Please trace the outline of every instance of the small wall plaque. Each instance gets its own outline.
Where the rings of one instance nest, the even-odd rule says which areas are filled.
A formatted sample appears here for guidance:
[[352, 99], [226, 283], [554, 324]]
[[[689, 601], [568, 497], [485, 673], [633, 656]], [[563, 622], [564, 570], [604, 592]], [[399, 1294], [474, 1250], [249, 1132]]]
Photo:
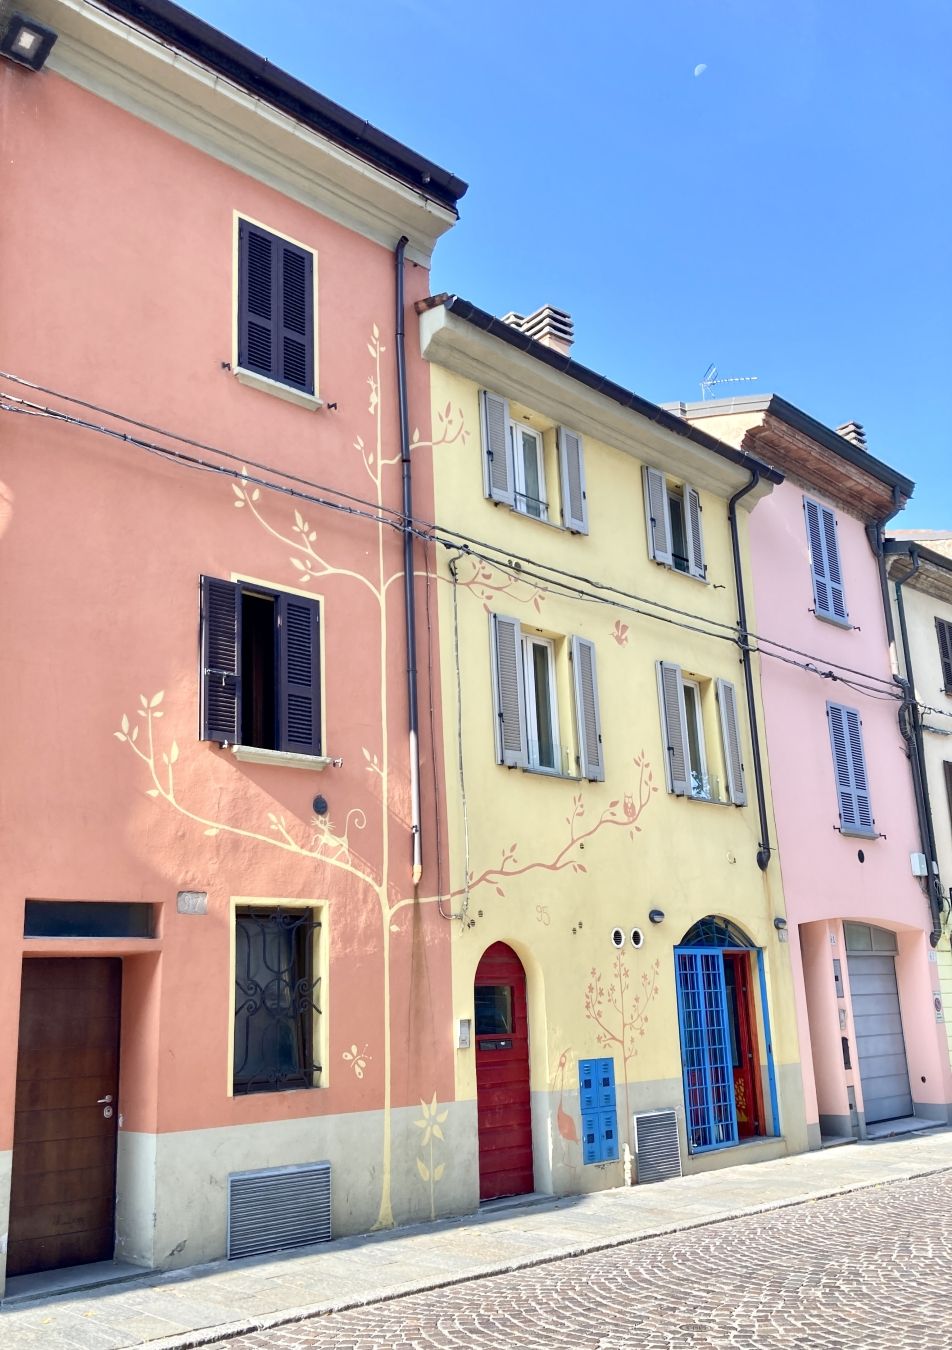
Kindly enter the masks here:
[[177, 895], [177, 912], [181, 914], [203, 915], [207, 913], [207, 892], [191, 891], [179, 891]]

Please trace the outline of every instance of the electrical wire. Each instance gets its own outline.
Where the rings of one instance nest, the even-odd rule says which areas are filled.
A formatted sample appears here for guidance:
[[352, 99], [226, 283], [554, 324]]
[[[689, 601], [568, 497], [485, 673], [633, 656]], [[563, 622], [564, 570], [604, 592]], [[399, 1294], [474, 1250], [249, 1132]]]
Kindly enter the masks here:
[[[538, 581], [547, 592], [600, 604], [740, 646], [743, 640], [736, 627], [645, 598], [634, 597], [653, 607], [649, 609], [608, 596], [629, 596], [626, 592], [587, 579], [554, 567], [527, 558], [528, 567], [510, 553], [475, 539], [470, 541], [460, 532], [416, 519], [406, 523], [401, 512], [316, 483], [317, 490], [343, 499], [338, 501], [248, 473], [249, 465], [298, 483], [311, 485], [312, 481], [211, 446], [156, 427], [156, 433], [242, 464], [240, 471], [150, 441], [4, 392], [0, 394], [1, 411], [46, 418], [124, 442], [165, 460], [255, 486], [393, 529], [402, 535], [406, 528], [425, 543], [435, 543], [462, 556], [472, 557], [515, 579]], [[770, 639], [757, 638], [758, 645], [750, 650], [826, 679], [833, 680], [869, 697], [902, 701], [902, 694], [891, 684], [888, 690], [846, 679], [838, 670], [856, 674], [863, 679], [885, 684], [881, 677], [817, 658]], [[151, 426], [91, 404], [89, 409], [145, 429]], [[85, 402], [36, 385], [32, 387], [83, 406]], [[780, 654], [783, 650], [809, 658], [802, 662]], [[944, 710], [930, 709], [935, 715], [952, 716]], [[29, 385], [27, 381], [7, 375], [17, 383]], [[779, 650], [769, 650], [759, 644], [765, 642]], [[684, 618], [696, 619], [699, 623], [685, 623]], [[598, 588], [595, 592], [586, 589], [586, 584]], [[664, 614], [651, 612], [658, 607]]]

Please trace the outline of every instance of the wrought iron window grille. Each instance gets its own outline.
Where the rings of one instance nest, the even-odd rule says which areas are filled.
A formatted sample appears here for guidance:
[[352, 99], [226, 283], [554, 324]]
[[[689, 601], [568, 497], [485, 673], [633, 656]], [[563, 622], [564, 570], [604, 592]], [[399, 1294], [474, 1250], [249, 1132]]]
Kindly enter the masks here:
[[233, 1088], [235, 1094], [319, 1087], [322, 1067], [315, 1057], [315, 1024], [321, 1013], [319, 998], [320, 977], [315, 974], [314, 952], [316, 935], [322, 926], [312, 910], [240, 910], [236, 916], [236, 971]]

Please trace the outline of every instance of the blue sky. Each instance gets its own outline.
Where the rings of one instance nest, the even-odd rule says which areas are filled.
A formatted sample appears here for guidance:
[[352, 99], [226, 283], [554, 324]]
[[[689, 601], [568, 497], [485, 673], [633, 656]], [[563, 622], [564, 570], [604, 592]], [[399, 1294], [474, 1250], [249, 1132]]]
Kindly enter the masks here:
[[947, 389], [952, 373], [952, 76], [952, 6], [943, 0], [651, 0], [537, 1], [356, 0], [302, 4], [289, 0], [185, 0], [192, 11], [470, 183], [458, 225], [437, 245], [432, 289], [454, 291], [496, 314], [553, 303], [574, 315], [577, 359], [655, 401], [698, 399], [700, 379], [712, 361], [722, 376], [758, 376], [738, 392], [776, 392], [831, 426], [853, 418], [865, 424], [870, 450], [918, 482], [914, 500], [897, 525], [952, 528], [952, 473]]

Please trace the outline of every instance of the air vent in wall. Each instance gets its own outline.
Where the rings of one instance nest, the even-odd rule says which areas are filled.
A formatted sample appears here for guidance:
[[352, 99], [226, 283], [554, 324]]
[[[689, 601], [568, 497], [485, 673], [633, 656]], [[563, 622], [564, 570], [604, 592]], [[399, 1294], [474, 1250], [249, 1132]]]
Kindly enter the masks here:
[[331, 1239], [331, 1178], [329, 1161], [312, 1164], [230, 1174], [228, 1181], [228, 1220], [227, 1257], [233, 1259], [291, 1249]]
[[644, 1184], [682, 1176], [682, 1169], [676, 1111], [672, 1110], [660, 1110], [634, 1115], [635, 1146], [637, 1157], [637, 1183]]

